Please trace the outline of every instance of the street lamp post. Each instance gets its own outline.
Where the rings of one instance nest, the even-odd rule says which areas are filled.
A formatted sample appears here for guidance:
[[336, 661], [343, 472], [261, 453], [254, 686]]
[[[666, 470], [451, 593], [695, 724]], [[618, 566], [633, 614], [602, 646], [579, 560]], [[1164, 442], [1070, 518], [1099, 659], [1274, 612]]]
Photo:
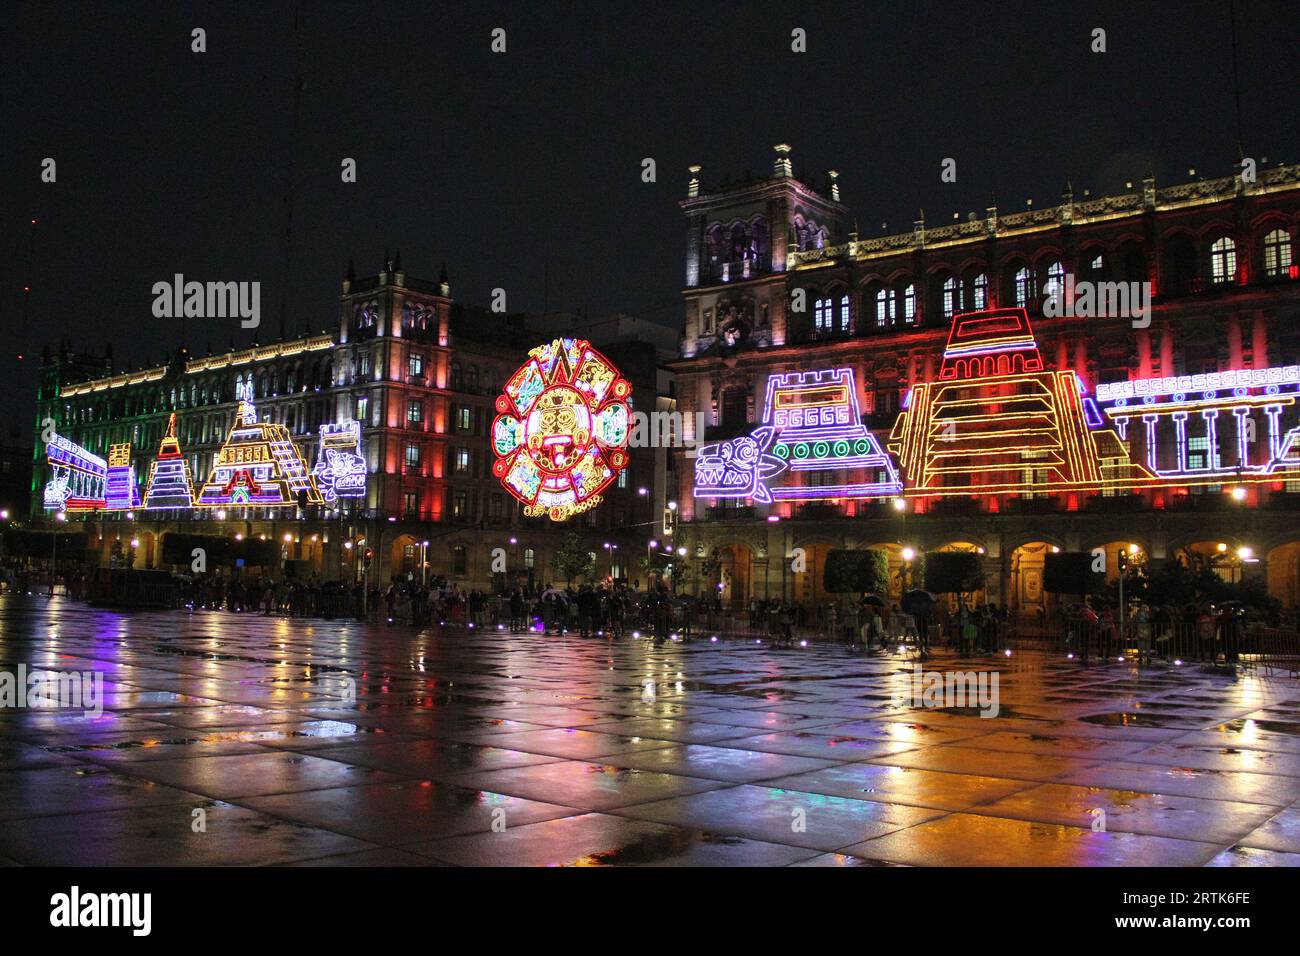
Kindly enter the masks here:
[[[56, 524], [52, 539], [52, 563], [50, 583], [49, 596], [53, 598], [57, 574], [57, 536], [59, 532]], [[62, 522], [66, 521], [66, 513], [62, 511], [56, 513], [56, 518], [58, 522]]]

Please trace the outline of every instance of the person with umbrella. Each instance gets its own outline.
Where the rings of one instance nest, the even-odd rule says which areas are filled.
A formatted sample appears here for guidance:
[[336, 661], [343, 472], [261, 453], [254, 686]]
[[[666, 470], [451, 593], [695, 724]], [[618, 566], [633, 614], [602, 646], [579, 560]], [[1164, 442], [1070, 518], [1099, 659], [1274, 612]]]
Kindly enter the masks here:
[[928, 637], [929, 623], [935, 603], [935, 597], [927, 591], [916, 589], [903, 594], [901, 603], [905, 614], [910, 615], [914, 621], [917, 635], [918, 647], [922, 658], [928, 657]]

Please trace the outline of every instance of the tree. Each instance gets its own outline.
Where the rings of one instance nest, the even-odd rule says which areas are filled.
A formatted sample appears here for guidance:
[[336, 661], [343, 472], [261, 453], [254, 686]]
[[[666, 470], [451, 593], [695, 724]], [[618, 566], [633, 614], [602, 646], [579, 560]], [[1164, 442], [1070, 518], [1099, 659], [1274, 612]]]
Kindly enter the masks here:
[[204, 550], [206, 563], [211, 567], [230, 563], [233, 555], [233, 540], [223, 535], [200, 534], [169, 531], [162, 535], [162, 564], [191, 566], [193, 558], [193, 550], [200, 549]]
[[830, 550], [827, 555], [823, 571], [823, 585], [825, 590], [831, 593], [846, 593], [865, 594], [882, 590], [888, 585], [888, 559], [885, 552], [877, 550]]
[[575, 531], [568, 533], [554, 555], [554, 565], [558, 576], [564, 578], [568, 584], [572, 584], [573, 579], [577, 577], [589, 577], [595, 572], [595, 557], [589, 550], [580, 533]]
[[938, 594], [948, 593], [963, 594], [981, 590], [984, 586], [984, 571], [982, 557], [976, 552], [934, 552], [927, 554], [924, 572], [925, 590]]
[[1043, 589], [1052, 593], [1082, 596], [1101, 593], [1105, 587], [1105, 574], [1093, 570], [1095, 558], [1090, 552], [1048, 552], [1044, 557]]

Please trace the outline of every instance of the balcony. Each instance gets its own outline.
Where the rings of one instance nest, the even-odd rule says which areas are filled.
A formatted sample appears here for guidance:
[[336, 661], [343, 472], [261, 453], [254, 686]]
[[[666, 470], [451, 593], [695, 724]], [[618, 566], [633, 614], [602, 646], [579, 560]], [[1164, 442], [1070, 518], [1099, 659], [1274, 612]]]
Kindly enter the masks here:
[[767, 272], [767, 268], [761, 260], [753, 259], [745, 259], [731, 262], [714, 263], [711, 277], [716, 281], [725, 283], [750, 279]]
[[857, 501], [855, 517], [863, 519], [870, 519], [899, 517], [903, 514], [894, 504], [893, 499], [866, 499]]
[[820, 502], [802, 504], [797, 511], [797, 517], [806, 520], [841, 520], [844, 516], [844, 510], [838, 505]]
[[751, 520], [756, 517], [756, 509], [752, 506], [714, 506], [708, 508], [705, 513], [707, 520], [712, 521], [747, 520]]
[[983, 514], [982, 502], [977, 498], [962, 496], [960, 497], [943, 497], [935, 501], [929, 510], [931, 514], [950, 516], [965, 516]]
[[1173, 512], [1218, 512], [1226, 510], [1232, 502], [1229, 497], [1221, 493], [1208, 492], [1198, 494], [1172, 495], [1167, 499], [1166, 510]]
[[1055, 514], [1063, 510], [1059, 500], [1053, 496], [1038, 498], [1013, 498], [1005, 502], [1004, 512], [1008, 514], [1031, 515]]
[[1150, 507], [1147, 499], [1143, 495], [1129, 494], [1108, 496], [1096, 495], [1088, 497], [1085, 502], [1085, 511], [1092, 513], [1110, 514], [1121, 513], [1132, 513], [1146, 510]]

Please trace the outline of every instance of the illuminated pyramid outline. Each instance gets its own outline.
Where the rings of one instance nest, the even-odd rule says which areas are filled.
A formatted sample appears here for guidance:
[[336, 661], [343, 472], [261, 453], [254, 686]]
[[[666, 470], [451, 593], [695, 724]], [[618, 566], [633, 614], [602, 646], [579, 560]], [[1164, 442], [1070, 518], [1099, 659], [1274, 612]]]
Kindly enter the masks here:
[[[150, 466], [144, 499], [144, 509], [190, 508], [194, 505], [193, 483], [190, 465], [183, 456], [176, 433], [177, 416], [174, 411], [170, 416], [166, 431], [160, 442], [157, 456]], [[166, 482], [163, 487], [159, 488], [159, 482]]]
[[1128, 486], [1155, 479], [1152, 471], [1132, 461], [1127, 448], [1114, 429], [1090, 425], [1089, 418], [1099, 419], [1095, 405], [1088, 409], [1081, 382], [1072, 371], [1043, 371], [1041, 357], [1024, 309], [1005, 309], [956, 315], [938, 381], [914, 386], [892, 428], [888, 444], [907, 479], [907, 496], [1044, 492]]
[[298, 493], [305, 492], [307, 504], [324, 505], [324, 498], [284, 424], [257, 421], [255, 408], [249, 401], [241, 400], [232, 426], [215, 459], [212, 471], [198, 493], [195, 503], [200, 507], [244, 506], [257, 507], [284, 507], [296, 505]]

